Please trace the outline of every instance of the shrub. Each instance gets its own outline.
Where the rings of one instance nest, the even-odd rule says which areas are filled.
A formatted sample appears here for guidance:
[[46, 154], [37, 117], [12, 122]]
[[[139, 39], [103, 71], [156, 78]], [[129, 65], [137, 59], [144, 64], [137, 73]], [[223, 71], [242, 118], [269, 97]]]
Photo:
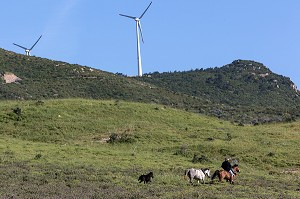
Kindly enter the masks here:
[[175, 155], [181, 155], [186, 157], [187, 155], [188, 157], [188, 145], [184, 144], [175, 152]]
[[7, 114], [7, 118], [14, 121], [21, 121], [22, 119], [21, 108], [17, 107], [18, 108], [14, 108], [11, 110], [13, 111]]
[[44, 104], [44, 102], [40, 100], [38, 100], [35, 104], [36, 106], [40, 106]]
[[210, 160], [204, 155], [199, 156], [198, 154], [194, 154], [194, 156], [192, 160], [193, 163], [197, 163], [200, 162], [198, 163], [206, 162], [210, 162]]
[[134, 136], [130, 134], [126, 133], [122, 133], [120, 134], [116, 133], [112, 133], [109, 138], [108, 143], [131, 143], [135, 142]]
[[37, 154], [34, 159], [36, 160], [41, 158], [43, 156], [41, 154]]

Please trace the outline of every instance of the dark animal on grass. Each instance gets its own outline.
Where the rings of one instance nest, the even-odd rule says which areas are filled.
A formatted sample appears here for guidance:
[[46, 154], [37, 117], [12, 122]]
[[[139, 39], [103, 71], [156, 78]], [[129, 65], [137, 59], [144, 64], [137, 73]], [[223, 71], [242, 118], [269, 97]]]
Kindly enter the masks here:
[[192, 185], [192, 180], [195, 179], [198, 181], [198, 185], [200, 181], [201, 180], [204, 185], [205, 181], [205, 176], [211, 177], [210, 176], [210, 170], [208, 168], [202, 169], [196, 169], [192, 168], [185, 171], [185, 176], [188, 176], [189, 180], [189, 181]]
[[145, 175], [141, 175], [138, 179], [139, 181], [139, 183], [144, 182], [144, 184], [151, 182], [151, 178], [154, 178], [153, 173], [154, 172], [151, 172]]
[[212, 180], [216, 177], [220, 178], [219, 179], [219, 182], [222, 182], [225, 178], [225, 180], [231, 182], [229, 183], [234, 184], [234, 179], [236, 175], [236, 174], [240, 172], [240, 170], [237, 164], [235, 164], [232, 168], [234, 172], [234, 176], [231, 176], [229, 172], [224, 170], [216, 170], [212, 176], [211, 179]]

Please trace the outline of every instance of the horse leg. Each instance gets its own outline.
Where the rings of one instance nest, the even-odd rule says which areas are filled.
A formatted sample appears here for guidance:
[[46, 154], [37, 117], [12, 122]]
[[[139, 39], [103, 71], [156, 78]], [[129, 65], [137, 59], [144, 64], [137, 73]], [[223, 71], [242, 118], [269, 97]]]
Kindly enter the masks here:
[[223, 180], [221, 174], [219, 174], [218, 178], [219, 176], [219, 182], [223, 182], [221, 181]]
[[233, 180], [233, 176], [231, 176], [230, 181], [231, 184], [234, 184]]
[[190, 184], [193, 184], [192, 180], [193, 180], [195, 176], [192, 176], [190, 173], [189, 177], [190, 181]]
[[190, 184], [194, 184], [192, 182], [192, 179], [189, 175], [189, 180]]
[[204, 184], [205, 184], [204, 179], [204, 177], [200, 177], [201, 183]]
[[142, 177], [139, 177], [139, 183], [143, 182], [143, 181]]

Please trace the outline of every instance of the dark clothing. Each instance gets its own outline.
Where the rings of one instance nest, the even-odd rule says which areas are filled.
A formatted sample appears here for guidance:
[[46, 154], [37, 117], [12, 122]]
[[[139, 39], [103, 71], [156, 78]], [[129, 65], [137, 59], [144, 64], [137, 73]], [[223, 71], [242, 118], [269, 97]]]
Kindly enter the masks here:
[[229, 161], [225, 161], [223, 162], [221, 167], [225, 170], [229, 172], [232, 168], [232, 167]]

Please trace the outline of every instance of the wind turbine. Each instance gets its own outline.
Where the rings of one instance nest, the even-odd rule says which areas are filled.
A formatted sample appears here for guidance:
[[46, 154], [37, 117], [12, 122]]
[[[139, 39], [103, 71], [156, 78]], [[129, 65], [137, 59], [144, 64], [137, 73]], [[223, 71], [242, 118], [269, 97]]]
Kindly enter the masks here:
[[25, 50], [25, 54], [28, 56], [30, 56], [30, 52], [35, 46], [41, 38], [42, 36], [42, 34], [30, 49], [29, 49], [20, 45], [13, 43], [15, 45]]
[[143, 43], [144, 43], [142, 31], [141, 23], [140, 21], [146, 12], [149, 8], [151, 6], [152, 2], [151, 2], [147, 8], [145, 10], [140, 17], [136, 17], [120, 14], [119, 15], [121, 16], [130, 18], [135, 20], [136, 24], [136, 29], [137, 45], [137, 51], [138, 67], [138, 76], [142, 77], [142, 66], [141, 61], [140, 44], [140, 39], [139, 35], [140, 35]]

